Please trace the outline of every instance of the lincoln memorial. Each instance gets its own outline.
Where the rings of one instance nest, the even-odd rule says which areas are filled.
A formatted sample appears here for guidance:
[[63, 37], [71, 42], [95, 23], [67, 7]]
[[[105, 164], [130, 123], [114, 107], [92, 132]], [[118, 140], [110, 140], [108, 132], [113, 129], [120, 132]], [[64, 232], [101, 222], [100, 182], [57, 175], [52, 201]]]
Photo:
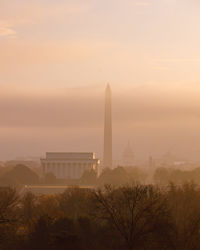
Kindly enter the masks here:
[[100, 167], [100, 160], [95, 158], [95, 153], [65, 153], [59, 152], [55, 153], [51, 152], [47, 152], [49, 153], [46, 153], [46, 158], [42, 158], [41, 161], [41, 165], [42, 169], [41, 174], [42, 179], [47, 173], [52, 173], [59, 179], [79, 179], [82, 175], [84, 171], [88, 170], [92, 170], [96, 171], [97, 175], [99, 175]]

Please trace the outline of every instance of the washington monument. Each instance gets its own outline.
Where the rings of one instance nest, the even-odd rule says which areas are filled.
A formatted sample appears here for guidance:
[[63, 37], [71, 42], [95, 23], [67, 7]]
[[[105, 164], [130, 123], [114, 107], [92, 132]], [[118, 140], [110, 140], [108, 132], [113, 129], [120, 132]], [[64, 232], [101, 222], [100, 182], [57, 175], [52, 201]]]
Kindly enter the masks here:
[[105, 169], [107, 167], [112, 168], [112, 117], [111, 98], [111, 90], [109, 84], [108, 84], [106, 88], [105, 95], [105, 111], [104, 130], [104, 156], [103, 163]]

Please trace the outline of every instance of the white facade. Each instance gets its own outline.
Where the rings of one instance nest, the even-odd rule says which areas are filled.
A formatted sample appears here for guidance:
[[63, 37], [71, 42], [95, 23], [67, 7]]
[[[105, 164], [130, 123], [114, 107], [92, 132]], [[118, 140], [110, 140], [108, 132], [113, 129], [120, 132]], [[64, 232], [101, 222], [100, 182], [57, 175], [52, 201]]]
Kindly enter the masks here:
[[100, 167], [100, 160], [96, 159], [94, 153], [65, 153], [59, 152], [55, 153], [51, 152], [47, 152], [49, 153], [46, 153], [46, 158], [41, 159], [41, 175], [42, 179], [47, 173], [52, 173], [59, 179], [79, 179], [82, 175], [85, 170], [94, 170], [98, 173], [96, 174], [99, 175]]

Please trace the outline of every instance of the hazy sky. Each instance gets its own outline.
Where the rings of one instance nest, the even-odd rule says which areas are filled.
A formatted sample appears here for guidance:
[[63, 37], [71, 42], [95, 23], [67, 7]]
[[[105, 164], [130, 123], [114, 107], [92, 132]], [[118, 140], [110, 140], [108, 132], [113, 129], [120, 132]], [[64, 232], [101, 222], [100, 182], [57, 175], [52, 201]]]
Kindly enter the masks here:
[[137, 158], [144, 158], [151, 154], [159, 156], [166, 151], [171, 150], [182, 157], [200, 159], [200, 34], [200, 4], [198, 0], [20, 0], [0, 0], [0, 159], [6, 159], [24, 155], [41, 155], [48, 151], [96, 151], [98, 156], [102, 157], [103, 141], [103, 125], [104, 89], [107, 82], [111, 84], [113, 96], [113, 121], [114, 157], [118, 161], [129, 139]]

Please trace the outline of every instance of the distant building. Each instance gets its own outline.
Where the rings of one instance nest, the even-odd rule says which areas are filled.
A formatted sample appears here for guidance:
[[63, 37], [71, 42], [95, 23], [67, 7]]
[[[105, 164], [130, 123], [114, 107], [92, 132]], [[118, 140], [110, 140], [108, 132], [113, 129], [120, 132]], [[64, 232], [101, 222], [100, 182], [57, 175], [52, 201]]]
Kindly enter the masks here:
[[99, 175], [100, 167], [100, 160], [95, 158], [95, 154], [93, 153], [69, 153], [59, 152], [55, 153], [51, 152], [47, 152], [49, 153], [46, 153], [46, 158], [42, 158], [41, 161], [41, 175], [42, 179], [47, 173], [53, 173], [56, 177], [58, 179], [79, 179], [82, 175], [85, 170], [92, 170], [96, 171], [97, 175]]
[[134, 164], [134, 155], [133, 151], [129, 142], [128, 143], [124, 151], [123, 156], [123, 165], [126, 166], [133, 166]]
[[150, 154], [148, 161], [148, 165], [149, 169], [153, 169], [155, 166], [155, 162], [152, 156]]

